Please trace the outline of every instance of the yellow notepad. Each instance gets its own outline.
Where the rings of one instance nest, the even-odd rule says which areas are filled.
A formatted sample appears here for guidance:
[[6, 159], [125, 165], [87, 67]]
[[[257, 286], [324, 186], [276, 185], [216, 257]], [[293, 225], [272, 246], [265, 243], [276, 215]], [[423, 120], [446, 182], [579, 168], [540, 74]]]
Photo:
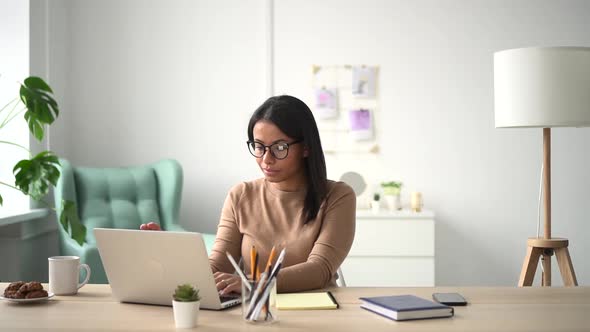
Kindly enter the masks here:
[[289, 293], [277, 294], [276, 302], [278, 310], [313, 310], [336, 309], [340, 306], [329, 291], [326, 292], [306, 293]]

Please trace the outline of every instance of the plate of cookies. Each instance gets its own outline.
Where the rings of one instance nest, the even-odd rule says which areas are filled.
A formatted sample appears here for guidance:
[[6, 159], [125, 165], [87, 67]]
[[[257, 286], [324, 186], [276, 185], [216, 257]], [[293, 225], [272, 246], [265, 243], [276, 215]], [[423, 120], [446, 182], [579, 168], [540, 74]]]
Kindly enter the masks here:
[[0, 296], [0, 300], [4, 300], [19, 303], [28, 303], [44, 301], [49, 299], [55, 295], [53, 293], [49, 293], [43, 289], [43, 285], [39, 282], [35, 281], [28, 282], [18, 281], [12, 283], [8, 285], [4, 291], [3, 296]]

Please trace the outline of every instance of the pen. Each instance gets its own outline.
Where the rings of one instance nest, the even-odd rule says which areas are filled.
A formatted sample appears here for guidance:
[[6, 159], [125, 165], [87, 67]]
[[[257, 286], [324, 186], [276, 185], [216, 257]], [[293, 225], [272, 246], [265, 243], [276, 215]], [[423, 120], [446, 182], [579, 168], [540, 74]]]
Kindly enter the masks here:
[[261, 276], [261, 281], [255, 288], [251, 295], [252, 295], [246, 316], [247, 318], [251, 316], [255, 308], [257, 298], [258, 298], [261, 293], [262, 289], [262, 285], [266, 279], [267, 276], [264, 272]]
[[327, 291], [328, 296], [330, 297], [332, 301], [336, 306], [337, 310], [339, 308], [339, 304], [336, 300], [332, 293], [329, 291]]
[[283, 248], [280, 253], [278, 257], [274, 267], [271, 274], [274, 276], [279, 272], [277, 271], [276, 271], [279, 265], [283, 263], [282, 262], [284, 258], [286, 250], [286, 248]]
[[276, 278], [274, 278], [267, 283], [267, 286], [264, 291], [253, 312], [248, 319], [252, 320], [256, 320], [260, 314], [262, 308], [266, 302], [269, 297], [270, 293], [276, 282]]
[[[269, 278], [267, 279], [266, 283], [272, 282], [271, 281], [271, 277], [272, 263], [275, 258], [276, 254], [276, 248], [277, 247], [273, 246], [268, 257], [267, 263], [265, 268], [265, 272]], [[263, 306], [262, 309], [265, 313], [265, 320], [270, 315], [272, 316], [268, 310], [267, 311], [268, 305], [266, 302], [266, 306]], [[264, 285], [263, 283], [262, 287], [266, 287], [265, 283]], [[258, 317], [259, 313], [258, 314], [254, 317]]]
[[252, 290], [249, 282], [248, 281], [248, 280], [241, 270], [239, 266], [235, 261], [231, 255], [230, 256], [229, 252], [226, 252], [226, 254], [230, 262], [235, 269], [238, 274], [242, 280], [242, 282], [250, 291]]

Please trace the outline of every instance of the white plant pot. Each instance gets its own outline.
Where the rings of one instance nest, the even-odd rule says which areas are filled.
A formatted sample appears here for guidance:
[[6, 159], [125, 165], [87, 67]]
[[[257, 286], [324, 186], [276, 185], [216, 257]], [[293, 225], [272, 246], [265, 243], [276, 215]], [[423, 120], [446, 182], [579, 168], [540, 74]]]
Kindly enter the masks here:
[[176, 328], [192, 328], [196, 326], [198, 321], [198, 316], [200, 304], [200, 301], [192, 302], [182, 302], [173, 300], [173, 310]]
[[379, 214], [380, 210], [380, 201], [375, 201], [374, 199], [371, 203], [372, 212], [375, 214]]
[[387, 205], [390, 211], [394, 211], [399, 210], [402, 208], [401, 204], [401, 200], [400, 195], [384, 195], [385, 199], [386, 199]]

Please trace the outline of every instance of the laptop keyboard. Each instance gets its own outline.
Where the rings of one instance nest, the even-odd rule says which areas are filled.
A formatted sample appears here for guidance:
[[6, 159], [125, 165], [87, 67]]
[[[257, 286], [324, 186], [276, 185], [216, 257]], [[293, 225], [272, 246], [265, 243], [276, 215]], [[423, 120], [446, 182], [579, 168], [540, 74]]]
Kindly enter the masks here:
[[220, 295], [220, 301], [223, 303], [227, 301], [235, 300], [235, 299], [239, 298], [239, 295], [237, 294], [233, 295]]

